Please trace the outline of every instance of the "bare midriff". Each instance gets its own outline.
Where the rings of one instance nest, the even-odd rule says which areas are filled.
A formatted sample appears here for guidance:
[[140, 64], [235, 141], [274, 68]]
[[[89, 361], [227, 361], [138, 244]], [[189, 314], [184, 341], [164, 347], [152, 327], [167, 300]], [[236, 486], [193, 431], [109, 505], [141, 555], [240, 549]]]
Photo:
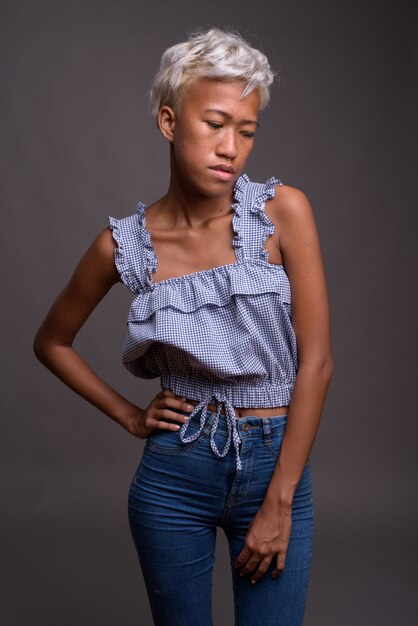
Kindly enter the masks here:
[[[287, 414], [288, 406], [281, 406], [283, 407], [269, 408], [246, 408], [234, 407], [235, 413], [238, 418], [250, 416], [261, 417], [271, 417], [276, 416], [283, 415]], [[208, 410], [216, 412], [217, 410], [217, 406], [212, 404], [208, 404]], [[200, 403], [196, 400], [187, 398], [187, 402], [195, 406]], [[223, 406], [221, 409], [221, 415], [226, 415]]]

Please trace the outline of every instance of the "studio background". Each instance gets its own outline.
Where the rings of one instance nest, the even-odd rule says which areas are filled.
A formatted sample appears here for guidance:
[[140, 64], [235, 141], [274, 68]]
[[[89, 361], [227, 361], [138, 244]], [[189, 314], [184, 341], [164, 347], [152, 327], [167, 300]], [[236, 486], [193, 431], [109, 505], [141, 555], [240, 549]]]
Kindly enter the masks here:
[[[312, 458], [316, 528], [312, 571], [305, 626], [386, 626], [415, 624], [417, 610], [416, 383], [416, 225], [416, 100], [412, 85], [417, 56], [412, 2], [289, 0], [197, 3], [187, 0], [170, 3], [88, 1], [2, 1], [0, 32], [2, 84], [0, 145], [3, 277], [2, 320], [1, 548], [2, 575], [0, 621], [7, 626], [77, 626], [152, 625], [152, 620], [127, 520], [127, 493], [144, 445], [70, 391], [37, 362], [32, 352], [33, 335], [50, 305], [97, 233], [107, 226], [107, 215], [121, 217], [134, 213], [138, 201], [150, 203], [165, 192], [168, 181], [168, 149], [147, 112], [147, 92], [163, 51], [200, 26], [232, 27], [266, 53], [278, 76], [268, 109], [263, 112], [254, 152], [245, 168], [251, 179], [263, 182], [273, 175], [305, 192], [312, 203], [320, 235], [330, 297], [335, 369]], [[118, 284], [92, 315], [75, 344], [101, 376], [138, 405], [145, 407], [159, 389], [158, 382], [133, 378], [121, 365], [121, 350], [131, 295]], [[226, 543], [220, 530], [214, 579], [214, 624], [220, 626], [233, 625], [232, 591]]]

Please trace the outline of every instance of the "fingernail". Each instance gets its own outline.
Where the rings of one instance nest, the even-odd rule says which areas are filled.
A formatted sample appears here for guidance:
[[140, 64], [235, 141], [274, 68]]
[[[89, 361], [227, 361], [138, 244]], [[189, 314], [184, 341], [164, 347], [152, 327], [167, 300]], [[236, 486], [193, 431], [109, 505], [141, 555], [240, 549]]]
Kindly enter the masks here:
[[190, 411], [192, 411], [193, 407], [192, 405], [188, 404], [187, 406], [187, 410]]
[[251, 579], [251, 583], [254, 584], [256, 583], [256, 580], [255, 579]]

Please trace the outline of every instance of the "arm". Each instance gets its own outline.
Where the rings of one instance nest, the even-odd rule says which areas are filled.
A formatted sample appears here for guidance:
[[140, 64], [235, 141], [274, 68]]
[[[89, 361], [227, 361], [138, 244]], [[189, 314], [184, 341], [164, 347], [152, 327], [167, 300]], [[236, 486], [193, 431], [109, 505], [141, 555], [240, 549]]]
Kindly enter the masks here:
[[241, 573], [246, 574], [257, 569], [251, 580], [257, 582], [267, 570], [273, 557], [277, 555], [277, 565], [272, 574], [275, 578], [284, 567], [291, 526], [292, 500], [315, 440], [333, 368], [328, 298], [319, 240], [311, 207], [306, 197], [301, 191], [286, 186], [278, 190], [273, 205], [274, 221], [280, 234], [280, 249], [291, 285], [292, 295], [292, 322], [297, 341], [299, 365], [291, 402], [288, 410], [287, 423], [279, 457], [262, 506], [251, 524], [245, 545], [236, 561], [236, 566], [241, 568]]
[[73, 347], [73, 342], [78, 332], [97, 305], [119, 279], [114, 260], [115, 245], [111, 231], [107, 227], [94, 241], [77, 266], [69, 282], [53, 304], [35, 337], [34, 350], [37, 358], [69, 387], [127, 430], [132, 434], [141, 438], [146, 438], [154, 428], [178, 429], [179, 425], [161, 421], [161, 418], [183, 422], [183, 417], [168, 408], [179, 408], [184, 411], [188, 411], [186, 403], [178, 401], [173, 394], [167, 390], [159, 393], [146, 410], [141, 409], [127, 400], [101, 379]]

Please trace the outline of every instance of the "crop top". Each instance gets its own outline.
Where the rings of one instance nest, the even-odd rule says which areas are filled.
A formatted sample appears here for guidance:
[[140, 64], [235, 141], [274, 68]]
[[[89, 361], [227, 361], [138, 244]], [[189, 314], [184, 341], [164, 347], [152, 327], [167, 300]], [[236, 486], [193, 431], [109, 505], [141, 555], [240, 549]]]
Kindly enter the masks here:
[[[210, 433], [210, 444], [215, 455], [225, 457], [232, 442], [235, 448], [237, 469], [241, 469], [239, 450], [240, 438], [237, 430], [234, 407], [270, 408], [289, 405], [298, 367], [296, 338], [291, 321], [291, 294], [290, 283], [283, 264], [273, 264], [268, 261], [268, 252], [264, 247], [268, 237], [274, 233], [275, 227], [265, 211], [265, 202], [274, 197], [276, 185], [283, 184], [278, 178], [271, 178], [264, 184], [252, 182], [244, 173], [235, 182], [232, 225], [234, 235], [232, 240], [236, 261], [231, 263], [152, 283], [152, 273], [157, 271], [158, 260], [146, 223], [146, 205], [138, 202], [136, 214], [120, 219], [109, 217], [109, 224], [116, 242], [115, 264], [122, 281], [135, 295], [129, 312], [122, 359], [127, 369], [136, 376], [146, 379], [160, 377], [161, 387], [170, 389], [174, 394], [199, 401], [179, 431], [181, 440], [186, 444], [199, 436], [205, 424], [208, 406], [215, 399], [217, 414]], [[223, 404], [228, 430], [228, 438], [222, 453], [217, 449], [214, 437]], [[200, 428], [193, 436], [185, 435], [191, 417], [201, 409]]]

